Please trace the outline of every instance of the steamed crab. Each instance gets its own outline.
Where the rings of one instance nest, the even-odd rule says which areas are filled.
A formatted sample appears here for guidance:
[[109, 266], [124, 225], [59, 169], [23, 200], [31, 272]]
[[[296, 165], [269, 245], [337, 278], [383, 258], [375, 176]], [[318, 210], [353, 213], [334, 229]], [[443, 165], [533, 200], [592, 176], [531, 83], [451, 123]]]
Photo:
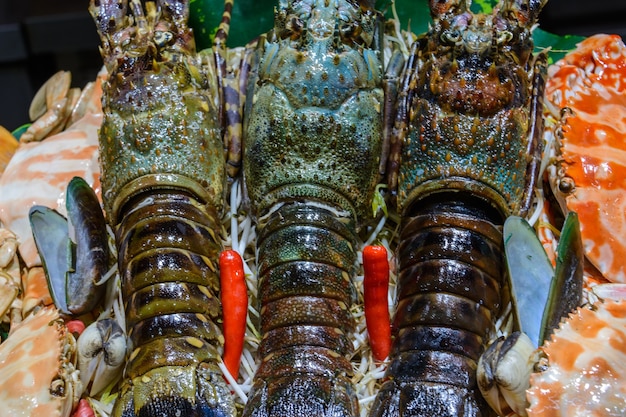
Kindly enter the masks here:
[[78, 401], [82, 389], [75, 363], [76, 342], [63, 323], [55, 307], [45, 307], [28, 317], [22, 322], [11, 329], [10, 337], [0, 346], [0, 401], [4, 415], [19, 416], [68, 416], [71, 410]]
[[580, 217], [583, 242], [588, 259], [606, 279], [612, 282], [626, 283], [626, 239], [624, 179], [626, 175], [626, 158], [624, 154], [626, 130], [626, 49], [619, 36], [597, 35], [582, 42], [576, 50], [550, 69], [549, 79], [546, 87], [547, 121], [557, 120], [549, 126], [555, 129], [547, 132], [558, 135], [559, 163], [553, 167], [552, 177], [557, 198], [564, 211], [576, 211]]
[[580, 220], [582, 239], [588, 265], [585, 269], [585, 279], [587, 304], [569, 315], [541, 350], [543, 356], [536, 369], [541, 371], [531, 376], [531, 389], [527, 392], [531, 404], [527, 415], [544, 417], [563, 416], [623, 416], [626, 412], [626, 320], [626, 244], [624, 228], [626, 198], [624, 194], [626, 131], [626, 48], [618, 36], [596, 35], [580, 43], [577, 49], [550, 68], [546, 91], [546, 135], [549, 144], [556, 139], [556, 164], [551, 167], [550, 176], [557, 199], [564, 212], [576, 211]]

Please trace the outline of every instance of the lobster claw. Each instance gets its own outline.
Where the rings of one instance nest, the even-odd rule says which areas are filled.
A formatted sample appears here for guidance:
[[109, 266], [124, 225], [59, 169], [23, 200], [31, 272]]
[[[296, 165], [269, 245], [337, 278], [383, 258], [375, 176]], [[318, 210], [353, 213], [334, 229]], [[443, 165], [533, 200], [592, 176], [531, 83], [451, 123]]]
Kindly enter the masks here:
[[103, 288], [98, 288], [98, 283], [109, 267], [108, 237], [105, 220], [98, 200], [93, 190], [82, 178], [74, 177], [68, 185], [66, 199], [67, 219], [56, 211], [44, 206], [32, 206], [29, 216], [34, 239], [43, 263], [52, 299], [62, 313], [68, 315], [78, 315], [93, 309], [102, 297]]

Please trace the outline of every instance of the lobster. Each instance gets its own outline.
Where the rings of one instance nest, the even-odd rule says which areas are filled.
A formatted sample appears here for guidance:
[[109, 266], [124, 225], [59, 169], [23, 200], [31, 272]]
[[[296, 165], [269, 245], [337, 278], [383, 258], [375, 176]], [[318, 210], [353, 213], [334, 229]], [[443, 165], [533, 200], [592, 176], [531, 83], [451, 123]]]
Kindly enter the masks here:
[[414, 41], [400, 84], [388, 166], [390, 188], [396, 190], [397, 207], [401, 220], [397, 257], [399, 264], [397, 305], [393, 323], [393, 341], [385, 380], [370, 411], [370, 416], [484, 416], [492, 413], [478, 390], [476, 376], [477, 362], [488, 344], [496, 337], [496, 321], [510, 301], [510, 289], [506, 279], [502, 227], [505, 219], [512, 215], [524, 216], [531, 207], [541, 154], [542, 100], [547, 58], [542, 54], [533, 57], [531, 31], [545, 0], [504, 0], [490, 13], [472, 13], [466, 0], [430, 1], [430, 7], [433, 23], [428, 33]]
[[243, 415], [248, 417], [289, 416], [357, 416], [359, 412], [355, 391], [351, 383], [352, 369], [350, 360], [355, 351], [350, 337], [355, 325], [350, 308], [357, 299], [353, 279], [357, 270], [358, 231], [365, 222], [378, 180], [383, 151], [383, 117], [382, 19], [370, 0], [281, 0], [275, 15], [275, 28], [262, 37], [250, 55], [244, 118], [243, 175], [251, 212], [257, 221], [258, 294], [262, 340], [258, 350], [260, 362]]
[[162, 0], [142, 3], [138, 0], [92, 0], [89, 9], [95, 21], [102, 44], [101, 53], [109, 76], [103, 87], [104, 118], [99, 137], [104, 209], [109, 223], [114, 227], [130, 348], [120, 392], [113, 411], [114, 416], [174, 416], [179, 415], [236, 416], [234, 401], [219, 367], [223, 339], [220, 327], [221, 309], [219, 298], [218, 256], [221, 249], [220, 217], [225, 191], [225, 155], [223, 137], [226, 105], [221, 104], [225, 94], [225, 44], [232, 1], [226, 0], [223, 18], [215, 38], [213, 53], [196, 53], [192, 31], [187, 25], [189, 6], [187, 0]]

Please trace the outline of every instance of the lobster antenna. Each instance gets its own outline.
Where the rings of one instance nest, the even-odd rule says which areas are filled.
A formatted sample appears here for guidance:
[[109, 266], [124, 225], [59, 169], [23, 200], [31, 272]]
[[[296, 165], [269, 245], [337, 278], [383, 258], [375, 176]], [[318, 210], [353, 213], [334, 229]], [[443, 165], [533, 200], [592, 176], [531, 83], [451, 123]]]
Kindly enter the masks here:
[[225, 124], [225, 107], [224, 103], [225, 91], [225, 86], [224, 81], [226, 77], [227, 47], [226, 47], [229, 31], [234, 0], [224, 0], [224, 8], [221, 20], [213, 41], [213, 51], [216, 68], [217, 78], [217, 84], [219, 95], [219, 107], [218, 114], [223, 127]]

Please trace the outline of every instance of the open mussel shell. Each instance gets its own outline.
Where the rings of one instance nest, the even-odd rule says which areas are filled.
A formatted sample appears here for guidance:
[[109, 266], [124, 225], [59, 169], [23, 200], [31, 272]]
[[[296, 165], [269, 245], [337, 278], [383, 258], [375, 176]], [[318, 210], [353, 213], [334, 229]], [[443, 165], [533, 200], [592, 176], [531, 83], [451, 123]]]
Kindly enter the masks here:
[[46, 274], [49, 289], [53, 300], [58, 309], [64, 314], [70, 314], [67, 305], [65, 284], [66, 286], [66, 276], [69, 260], [69, 239], [67, 227], [67, 220], [60, 214], [54, 210], [45, 206], [35, 205], [30, 209], [29, 216], [34, 239], [40, 255]]
[[503, 230], [507, 263], [513, 294], [513, 298], [518, 314], [521, 330], [528, 335], [535, 347], [539, 347], [559, 325], [560, 321], [581, 304], [582, 296], [584, 252], [578, 219], [576, 213], [570, 212], [566, 218], [562, 230], [557, 250], [556, 268], [553, 267], [534, 229], [522, 218], [513, 216], [506, 220]]
[[558, 246], [555, 273], [551, 285], [542, 321], [542, 331], [540, 335], [540, 340], [547, 340], [554, 330], [559, 327], [560, 322], [571, 312], [581, 305], [583, 293], [583, 280], [584, 250], [578, 216], [573, 211], [567, 215], [562, 229]]
[[513, 302], [518, 313], [520, 330], [528, 336], [535, 347], [541, 346], [542, 320], [542, 313], [548, 301], [548, 296], [554, 272], [553, 267], [534, 229], [529, 225], [527, 221], [519, 217], [511, 216], [505, 222], [503, 232], [507, 265], [511, 282]]
[[75, 177], [68, 183], [66, 201], [68, 220], [52, 208], [40, 206], [32, 206], [29, 215], [33, 234], [46, 274], [51, 294], [56, 306], [65, 314], [80, 314], [92, 310], [101, 298], [103, 291], [98, 285], [109, 266], [108, 238], [105, 221], [100, 204], [92, 188], [81, 177]]

